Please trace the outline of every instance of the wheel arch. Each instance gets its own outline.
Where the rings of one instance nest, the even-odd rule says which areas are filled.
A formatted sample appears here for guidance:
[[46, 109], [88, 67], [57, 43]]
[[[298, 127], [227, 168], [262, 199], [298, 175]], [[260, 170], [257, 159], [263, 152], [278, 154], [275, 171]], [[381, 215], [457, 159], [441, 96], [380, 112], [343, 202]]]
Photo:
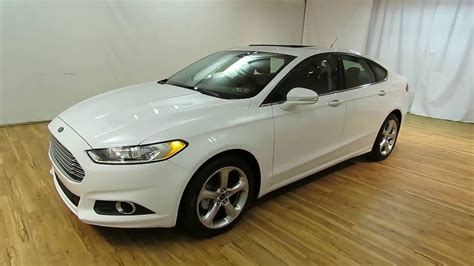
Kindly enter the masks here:
[[[380, 127], [379, 125], [379, 130], [383, 126], [386, 119], [392, 114], [393, 114], [398, 117], [399, 122], [399, 126], [401, 125], [403, 117], [402, 112], [401, 113], [400, 108], [394, 108], [394, 109], [385, 115], [385, 116], [381, 122]], [[374, 144], [376, 139], [379, 131], [378, 130], [377, 130], [373, 138], [373, 142]]]
[[390, 112], [387, 116], [388, 118], [388, 115], [392, 114], [396, 115], [398, 119], [400, 124], [401, 124], [403, 116], [402, 118], [402, 112], [398, 109], [394, 109], [394, 110]]
[[183, 192], [181, 195], [179, 203], [177, 219], [176, 223], [179, 224], [182, 219], [180, 219], [182, 214], [183, 202], [183, 198], [186, 194], [189, 188], [191, 182], [196, 176], [199, 171], [209, 163], [214, 160], [220, 157], [227, 156], [236, 156], [241, 158], [248, 162], [251, 168], [254, 175], [255, 180], [255, 188], [252, 196], [252, 200], [258, 198], [261, 186], [261, 170], [258, 161], [254, 155], [250, 152], [246, 150], [237, 148], [235, 149], [231, 149], [220, 152], [207, 159], [204, 163], [199, 166], [190, 179], [189, 179]]

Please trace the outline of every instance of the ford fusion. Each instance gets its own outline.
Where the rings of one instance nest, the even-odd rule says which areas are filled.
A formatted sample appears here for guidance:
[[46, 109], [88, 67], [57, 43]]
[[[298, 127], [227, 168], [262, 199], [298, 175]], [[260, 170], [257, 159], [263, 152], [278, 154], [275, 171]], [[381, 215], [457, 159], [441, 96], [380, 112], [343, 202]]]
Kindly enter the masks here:
[[52, 136], [49, 153], [52, 164], [51, 174], [60, 197], [73, 213], [83, 222], [107, 227], [172, 227], [178, 224], [191, 233], [200, 236], [212, 236], [226, 231], [238, 222], [253, 201], [269, 192], [345, 160], [364, 154], [375, 160], [385, 160], [393, 151], [403, 117], [406, 112], [408, 89], [406, 79], [388, 70], [378, 63], [355, 52], [304, 46], [252, 45], [248, 47], [230, 49], [212, 54], [192, 64], [166, 79], [117, 89], [86, 100], [59, 114], [48, 126]]

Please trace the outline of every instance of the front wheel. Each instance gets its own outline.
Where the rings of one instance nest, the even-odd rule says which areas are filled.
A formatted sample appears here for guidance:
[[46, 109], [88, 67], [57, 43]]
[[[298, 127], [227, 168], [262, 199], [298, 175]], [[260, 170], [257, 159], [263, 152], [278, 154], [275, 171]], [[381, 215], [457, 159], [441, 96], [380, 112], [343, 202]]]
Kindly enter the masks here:
[[204, 166], [191, 181], [183, 197], [182, 214], [180, 224], [191, 234], [201, 237], [210, 237], [224, 232], [228, 230], [237, 223], [247, 208], [252, 198], [254, 185], [253, 184], [253, 174], [249, 166], [246, 161], [239, 158], [223, 157], [212, 161]]
[[380, 161], [386, 159], [390, 155], [394, 148], [396, 143], [399, 131], [400, 123], [398, 118], [395, 114], [390, 114], [386, 119], [383, 124], [378, 134], [369, 156], [372, 160], [376, 161]]

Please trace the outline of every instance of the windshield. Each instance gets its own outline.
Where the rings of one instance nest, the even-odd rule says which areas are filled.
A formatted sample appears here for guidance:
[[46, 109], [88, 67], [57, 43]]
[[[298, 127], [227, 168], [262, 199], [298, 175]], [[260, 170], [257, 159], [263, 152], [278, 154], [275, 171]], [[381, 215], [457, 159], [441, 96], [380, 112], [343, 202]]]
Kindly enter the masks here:
[[213, 54], [202, 59], [188, 66], [166, 80], [166, 84], [174, 85], [192, 89], [217, 97], [232, 99], [250, 98], [256, 95], [290, 62], [296, 57], [293, 56], [274, 53], [247, 51], [226, 51]]

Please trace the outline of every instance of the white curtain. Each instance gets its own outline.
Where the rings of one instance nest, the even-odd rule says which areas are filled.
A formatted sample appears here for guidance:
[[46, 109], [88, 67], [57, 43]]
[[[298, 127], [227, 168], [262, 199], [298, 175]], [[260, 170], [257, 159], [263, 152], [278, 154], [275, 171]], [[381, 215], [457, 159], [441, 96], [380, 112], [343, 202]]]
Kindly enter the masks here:
[[450, 120], [474, 122], [473, 98], [474, 94], [473, 77], [473, 28], [474, 12], [472, 0], [459, 1], [453, 0], [428, 0], [424, 1], [418, 0], [409, 1], [397, 0], [375, 0], [372, 12], [366, 50], [368, 55], [381, 61], [394, 71], [408, 77], [411, 95], [411, 105], [410, 112], [420, 115]]

